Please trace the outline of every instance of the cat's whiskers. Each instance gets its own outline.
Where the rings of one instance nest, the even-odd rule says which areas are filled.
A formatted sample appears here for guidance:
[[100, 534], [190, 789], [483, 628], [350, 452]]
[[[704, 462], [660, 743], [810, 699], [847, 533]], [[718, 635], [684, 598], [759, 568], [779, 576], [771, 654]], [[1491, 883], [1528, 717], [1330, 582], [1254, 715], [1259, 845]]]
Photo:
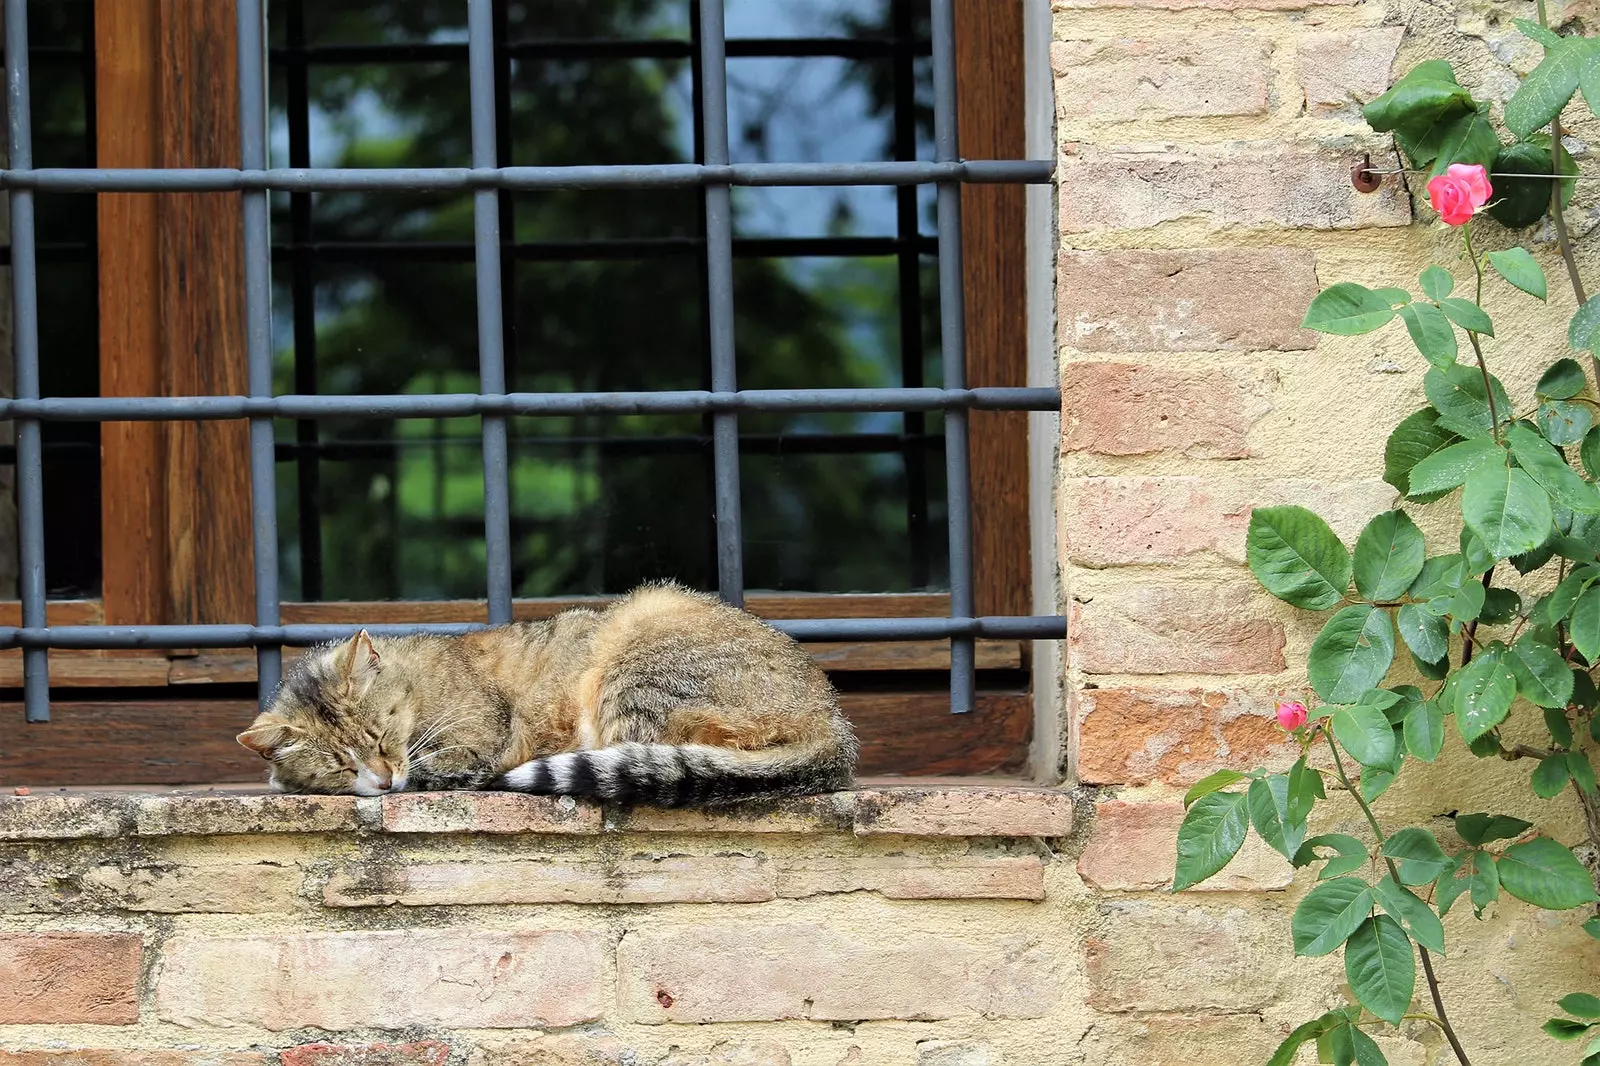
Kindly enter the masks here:
[[463, 748], [463, 745], [450, 745], [427, 753], [427, 754], [412, 760], [411, 767], [415, 768], [422, 765], [444, 753]]
[[441, 719], [433, 723], [408, 746], [406, 753], [408, 758], [414, 756], [424, 748], [426, 744], [436, 738], [445, 730], [467, 719], [468, 715], [462, 714], [451, 718]]

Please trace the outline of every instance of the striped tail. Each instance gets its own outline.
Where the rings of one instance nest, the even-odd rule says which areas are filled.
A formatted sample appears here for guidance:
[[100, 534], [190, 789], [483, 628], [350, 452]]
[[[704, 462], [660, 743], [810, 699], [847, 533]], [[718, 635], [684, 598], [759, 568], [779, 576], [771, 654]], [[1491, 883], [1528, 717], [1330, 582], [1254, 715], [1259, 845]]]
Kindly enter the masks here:
[[717, 803], [749, 798], [810, 794], [848, 788], [854, 765], [854, 747], [831, 741], [823, 744], [813, 743], [750, 751], [703, 745], [674, 745], [631, 742], [535, 759], [507, 771], [489, 787], [505, 790], [671, 807]]

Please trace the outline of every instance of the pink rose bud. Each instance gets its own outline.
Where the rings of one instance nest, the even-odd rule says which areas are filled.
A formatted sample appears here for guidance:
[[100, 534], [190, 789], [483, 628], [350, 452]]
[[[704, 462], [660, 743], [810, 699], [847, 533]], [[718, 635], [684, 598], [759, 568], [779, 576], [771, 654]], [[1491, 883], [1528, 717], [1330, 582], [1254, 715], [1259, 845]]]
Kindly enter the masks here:
[[1290, 731], [1297, 729], [1304, 725], [1308, 719], [1308, 710], [1304, 703], [1297, 701], [1279, 701], [1277, 705], [1276, 713], [1278, 722], [1283, 729]]
[[1484, 168], [1480, 165], [1452, 164], [1445, 173], [1430, 180], [1426, 186], [1433, 208], [1448, 225], [1458, 226], [1467, 222], [1492, 194], [1492, 188]]

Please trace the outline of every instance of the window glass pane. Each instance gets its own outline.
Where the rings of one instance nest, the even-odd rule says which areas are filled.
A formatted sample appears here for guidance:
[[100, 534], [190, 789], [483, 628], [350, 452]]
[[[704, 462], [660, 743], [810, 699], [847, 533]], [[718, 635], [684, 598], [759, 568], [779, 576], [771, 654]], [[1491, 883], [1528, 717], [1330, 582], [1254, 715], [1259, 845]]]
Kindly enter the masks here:
[[[709, 386], [703, 194], [697, 189], [526, 191], [500, 194], [505, 346], [509, 389], [527, 392], [700, 390]], [[916, 385], [940, 380], [931, 201], [919, 190], [829, 188], [735, 189], [735, 327], [740, 387], [768, 389]], [[470, 197], [343, 193], [274, 197], [275, 317], [279, 387], [335, 393], [475, 391], [478, 346]], [[938, 414], [767, 414], [740, 417], [747, 581], [751, 588], [834, 592], [931, 590], [945, 583], [943, 445]], [[477, 419], [282, 424], [279, 453], [285, 595], [314, 598], [483, 596], [483, 476]], [[715, 586], [710, 419], [694, 415], [511, 419], [512, 572], [520, 597], [615, 592], [648, 578], [673, 577], [699, 587]], [[686, 163], [700, 157], [692, 6], [685, 0], [513, 0], [497, 7], [500, 52], [499, 154], [510, 166]], [[736, 162], [929, 159], [927, 3], [729, 0], [730, 149]], [[298, 23], [313, 46], [303, 57], [276, 50], [272, 82], [273, 159], [281, 165], [442, 166], [470, 159], [461, 5], [411, 0], [313, 5], [275, 0], [273, 40], [293, 44]]]

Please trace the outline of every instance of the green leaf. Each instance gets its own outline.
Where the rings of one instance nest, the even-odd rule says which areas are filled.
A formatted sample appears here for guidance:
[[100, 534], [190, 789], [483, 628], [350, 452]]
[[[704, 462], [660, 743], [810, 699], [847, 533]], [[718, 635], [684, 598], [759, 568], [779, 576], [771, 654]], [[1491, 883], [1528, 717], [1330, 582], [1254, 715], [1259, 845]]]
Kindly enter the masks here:
[[1437, 496], [1413, 493], [1409, 485], [1409, 474], [1420, 461], [1461, 439], [1456, 434], [1438, 425], [1438, 412], [1430, 406], [1408, 415], [1390, 435], [1386, 442], [1384, 480], [1403, 495], [1425, 502]]
[[1192, 785], [1185, 795], [1183, 802], [1186, 809], [1199, 798], [1227, 787], [1232, 784], [1245, 779], [1247, 775], [1233, 770], [1223, 769], [1211, 774]]
[[1573, 732], [1565, 711], [1565, 701], [1559, 705], [1552, 705], [1544, 709], [1544, 716], [1547, 727], [1555, 743], [1562, 748], [1570, 748], [1573, 743]]
[[[1503, 147], [1496, 156], [1491, 167], [1491, 179], [1495, 193], [1485, 210], [1497, 221], [1510, 228], [1522, 228], [1538, 222], [1549, 209], [1551, 198], [1549, 178], [1506, 176], [1512, 174], [1552, 175], [1553, 171], [1550, 146], [1547, 138], [1537, 138]], [[1576, 173], [1576, 165], [1569, 153], [1563, 152], [1563, 173]], [[1570, 200], [1572, 181], [1563, 181], [1563, 204]]]
[[1387, 839], [1381, 849], [1383, 855], [1396, 861], [1400, 872], [1402, 883], [1410, 885], [1423, 884], [1434, 880], [1450, 861], [1431, 832], [1417, 827], [1407, 827], [1396, 832]]
[[1288, 791], [1287, 822], [1303, 829], [1316, 800], [1326, 798], [1320, 773], [1306, 765], [1306, 759], [1303, 754], [1291, 768], [1288, 774]]
[[1291, 1066], [1300, 1049], [1306, 1042], [1317, 1039], [1335, 1025], [1345, 1024], [1344, 1016], [1336, 1012], [1331, 1012], [1299, 1026], [1278, 1046], [1266, 1066]]
[[1411, 519], [1403, 511], [1393, 510], [1378, 515], [1370, 521], [1358, 538], [1354, 554], [1354, 579], [1360, 595], [1371, 600], [1393, 600], [1405, 593], [1422, 569], [1426, 557], [1423, 536]]
[[1355, 1066], [1388, 1066], [1388, 1061], [1374, 1040], [1363, 1031], [1352, 1024], [1346, 1027], [1351, 1036]]
[[1591, 478], [1600, 477], [1600, 427], [1592, 427], [1585, 435], [1582, 440], [1579, 453], [1581, 463]]
[[1386, 613], [1370, 605], [1360, 604], [1340, 609], [1325, 625], [1311, 646], [1308, 661], [1308, 672], [1311, 683], [1318, 696], [1328, 703], [1346, 703], [1357, 699], [1362, 693], [1378, 684], [1392, 663], [1394, 648], [1393, 631]]
[[1491, 816], [1483, 813], [1465, 814], [1455, 818], [1456, 833], [1467, 843], [1475, 846], [1498, 840], [1515, 838], [1532, 827], [1530, 822], [1504, 815]]
[[1593, 663], [1600, 654], [1600, 588], [1589, 588], [1580, 595], [1572, 611], [1569, 635], [1573, 645], [1587, 662]]
[[[1291, 861], [1296, 868], [1307, 866], [1314, 861], [1322, 860], [1326, 863], [1318, 876], [1318, 880], [1325, 880], [1354, 872], [1369, 862], [1370, 857], [1366, 847], [1361, 841], [1351, 835], [1333, 833], [1321, 835], [1306, 839]], [[1331, 857], [1316, 854], [1318, 848], [1329, 849], [1337, 853]]]
[[1519, 594], [1509, 588], [1492, 587], [1485, 589], [1485, 604], [1479, 615], [1479, 620], [1485, 624], [1496, 625], [1503, 624], [1517, 617], [1521, 603]]
[[[1576, 666], [1573, 670], [1574, 680], [1574, 691], [1570, 703], [1586, 710], [1593, 710], [1600, 701], [1600, 691], [1587, 673]], [[1591, 733], [1600, 723], [1600, 717], [1592, 717], [1591, 722]], [[1597, 742], [1600, 742], [1600, 737], [1596, 737]]]
[[1556, 587], [1544, 603], [1544, 620], [1550, 623], [1562, 621], [1570, 614], [1587, 585], [1596, 579], [1592, 567], [1579, 567]]
[[1584, 930], [1595, 940], [1600, 940], [1600, 917], [1588, 919], [1583, 925]]
[[1483, 436], [1460, 441], [1432, 453], [1415, 464], [1408, 473], [1411, 492], [1421, 495], [1444, 492], [1463, 484], [1471, 471], [1493, 457], [1503, 456], [1506, 450], [1491, 437]]
[[[1370, 804], [1386, 792], [1393, 784], [1397, 775], [1394, 769], [1381, 767], [1363, 767], [1359, 777], [1358, 787], [1363, 799]], [[1392, 765], [1397, 766], [1398, 760]]]
[[1376, 132], [1387, 132], [1399, 130], [1421, 131], [1443, 119], [1473, 110], [1473, 100], [1469, 93], [1457, 84], [1447, 64], [1429, 62], [1416, 68], [1363, 108], [1363, 117]]
[[1574, 1041], [1587, 1033], [1590, 1027], [1588, 1023], [1559, 1018], [1552, 1018], [1541, 1026], [1541, 1030], [1553, 1038], [1560, 1041]]
[[[1511, 285], [1544, 301], [1547, 296], [1547, 284], [1544, 272], [1528, 251], [1520, 246], [1509, 249], [1489, 253], [1488, 258], [1494, 269]], [[1497, 140], [1494, 148], [1498, 152], [1499, 145]]]
[[1489, 170], [1498, 154], [1501, 144], [1493, 126], [1476, 111], [1452, 119], [1437, 132], [1436, 139], [1430, 139], [1430, 144], [1437, 143], [1437, 155], [1430, 170], [1430, 176], [1442, 175], [1451, 164], [1477, 164]]
[[1433, 951], [1444, 953], [1444, 930], [1438, 916], [1428, 905], [1409, 890], [1396, 883], [1392, 877], [1385, 876], [1372, 887], [1378, 905], [1401, 923], [1414, 940]]
[[1471, 884], [1470, 874], [1462, 875], [1468, 855], [1479, 854], [1474, 852], [1455, 857], [1437, 878], [1435, 884], [1434, 903], [1441, 916], [1447, 915], [1457, 899], [1469, 891]]
[[1586, 755], [1579, 751], [1569, 751], [1566, 755], [1569, 771], [1573, 780], [1581, 791], [1592, 794], [1597, 790], [1597, 784], [1595, 772]]
[[1519, 140], [1524, 139], [1553, 120], [1577, 90], [1582, 69], [1594, 52], [1585, 39], [1569, 37], [1547, 47], [1545, 57], [1526, 77], [1504, 107], [1503, 118], [1506, 126]]
[[1515, 676], [1504, 663], [1499, 651], [1490, 651], [1481, 655], [1452, 676], [1456, 679], [1454, 706], [1458, 728], [1464, 740], [1471, 742], [1479, 739], [1504, 720], [1516, 695]]
[[1409, 595], [1414, 599], [1428, 599], [1451, 595], [1461, 588], [1466, 577], [1464, 559], [1458, 554], [1450, 554], [1427, 559], [1421, 572], [1409, 591]]
[[1459, 622], [1468, 622], [1478, 617], [1486, 601], [1486, 591], [1479, 581], [1466, 581], [1446, 603], [1446, 613]]
[[1333, 716], [1331, 722], [1334, 734], [1342, 746], [1359, 762], [1366, 766], [1386, 767], [1391, 765], [1395, 751], [1393, 728], [1380, 711], [1363, 704], [1354, 704], [1339, 709]]
[[1527, 472], [1489, 461], [1470, 472], [1463, 491], [1462, 510], [1464, 520], [1497, 560], [1534, 549], [1544, 542], [1554, 526], [1549, 496]]
[[1444, 618], [1431, 614], [1420, 605], [1412, 603], [1401, 606], [1397, 616], [1397, 627], [1403, 640], [1417, 658], [1428, 663], [1439, 663], [1448, 655], [1448, 625]]
[[1420, 285], [1428, 298], [1436, 301], [1449, 296], [1455, 285], [1455, 280], [1452, 274], [1446, 269], [1437, 265], [1431, 265], [1424, 269], [1419, 277]]
[[1551, 500], [1574, 511], [1584, 513], [1600, 513], [1600, 493], [1567, 464], [1563, 455], [1542, 437], [1524, 424], [1516, 423], [1509, 427], [1506, 438], [1518, 463], [1545, 491]]
[[1578, 443], [1593, 425], [1593, 414], [1591, 408], [1583, 404], [1567, 401], [1545, 401], [1538, 406], [1535, 417], [1541, 431], [1554, 444], [1565, 446]]
[[1442, 749], [1444, 724], [1443, 713], [1436, 700], [1429, 700], [1414, 708], [1405, 719], [1403, 726], [1405, 742], [1409, 752], [1425, 762], [1434, 762]]
[[[1562, 358], [1553, 364], [1546, 370], [1537, 383], [1536, 392], [1539, 396], [1557, 399], [1570, 399], [1582, 393], [1586, 387], [1586, 378], [1583, 368], [1577, 361], [1570, 358]], [[1525, 250], [1519, 248], [1514, 250], [1527, 254]]]
[[1532, 774], [1530, 785], [1534, 793], [1541, 798], [1550, 799], [1560, 794], [1565, 788], [1571, 774], [1564, 754], [1559, 753], [1542, 759]]
[[1535, 906], [1551, 910], [1569, 909], [1596, 901], [1595, 890], [1588, 872], [1567, 848], [1545, 836], [1508, 847], [1497, 862], [1501, 886], [1510, 894]]
[[1593, 296], [1581, 305], [1569, 322], [1568, 339], [1570, 347], [1578, 351], [1590, 350], [1593, 345], [1597, 328], [1600, 328], [1600, 296]]
[[1247, 562], [1251, 571], [1269, 592], [1291, 604], [1310, 610], [1324, 610], [1337, 604], [1344, 596], [1350, 583], [1352, 568], [1350, 554], [1324, 520], [1305, 508], [1296, 506], [1256, 508], [1250, 518], [1247, 535]]
[[1305, 328], [1336, 335], [1355, 335], [1367, 333], [1382, 327], [1394, 318], [1396, 313], [1385, 297], [1361, 285], [1349, 282], [1341, 282], [1322, 291], [1313, 300], [1301, 324]]
[[1494, 336], [1492, 321], [1487, 313], [1477, 304], [1469, 300], [1452, 297], [1448, 297], [1438, 302], [1440, 309], [1449, 319], [1466, 330], [1490, 337]]
[[1295, 954], [1307, 956], [1322, 956], [1335, 951], [1371, 914], [1374, 896], [1368, 884], [1357, 877], [1340, 877], [1317, 884], [1295, 910], [1291, 923]]
[[1558, 1006], [1567, 1013], [1579, 1018], [1600, 1019], [1600, 997], [1587, 993], [1570, 993], [1558, 1001]]
[[1249, 822], [1245, 794], [1213, 792], [1196, 800], [1189, 809], [1180, 827], [1177, 844], [1177, 860], [1173, 891], [1180, 891], [1200, 882], [1220, 871], [1237, 854], [1247, 834]]
[[1432, 366], [1446, 367], [1454, 364], [1458, 353], [1458, 343], [1451, 323], [1439, 309], [1427, 303], [1416, 303], [1401, 307], [1396, 311], [1404, 323], [1413, 342], [1419, 351]]
[[[1487, 572], [1498, 562], [1479, 536], [1469, 528], [1463, 527], [1459, 536], [1459, 542], [1461, 553], [1465, 560], [1469, 576], [1477, 576]], [[1475, 615], [1484, 605], [1475, 599], [1472, 610]], [[1484, 599], [1488, 590], [1484, 589]]]
[[1483, 910], [1498, 898], [1499, 890], [1499, 882], [1497, 865], [1493, 855], [1485, 851], [1474, 851], [1469, 853], [1472, 870], [1469, 879], [1471, 898], [1476, 915], [1481, 918]]
[[1363, 1006], [1383, 1020], [1398, 1025], [1411, 1001], [1415, 985], [1415, 963], [1411, 941], [1398, 923], [1386, 914], [1369, 917], [1350, 937], [1345, 952], [1346, 973], [1351, 989]]
[[1562, 39], [1558, 34], [1530, 20], [1520, 18], [1512, 20], [1515, 26], [1526, 36], [1546, 47], [1560, 44]]
[[[1439, 427], [1468, 438], [1492, 435], [1492, 422], [1482, 375], [1478, 369], [1459, 364], [1445, 369], [1433, 368], [1424, 375], [1424, 392], [1439, 414], [1438, 423]], [[1513, 409], [1503, 387], [1496, 378], [1491, 377], [1497, 412], [1502, 420], [1509, 419]]]
[[1288, 814], [1288, 775], [1278, 774], [1267, 778], [1253, 780], [1247, 792], [1247, 805], [1251, 823], [1265, 842], [1288, 859], [1292, 859], [1306, 836], [1304, 824], [1294, 825]]
[[1505, 660], [1516, 680], [1517, 692], [1537, 706], [1549, 708], [1565, 707], [1572, 693], [1573, 681], [1571, 670], [1558, 651], [1546, 644], [1524, 637], [1511, 648]]

